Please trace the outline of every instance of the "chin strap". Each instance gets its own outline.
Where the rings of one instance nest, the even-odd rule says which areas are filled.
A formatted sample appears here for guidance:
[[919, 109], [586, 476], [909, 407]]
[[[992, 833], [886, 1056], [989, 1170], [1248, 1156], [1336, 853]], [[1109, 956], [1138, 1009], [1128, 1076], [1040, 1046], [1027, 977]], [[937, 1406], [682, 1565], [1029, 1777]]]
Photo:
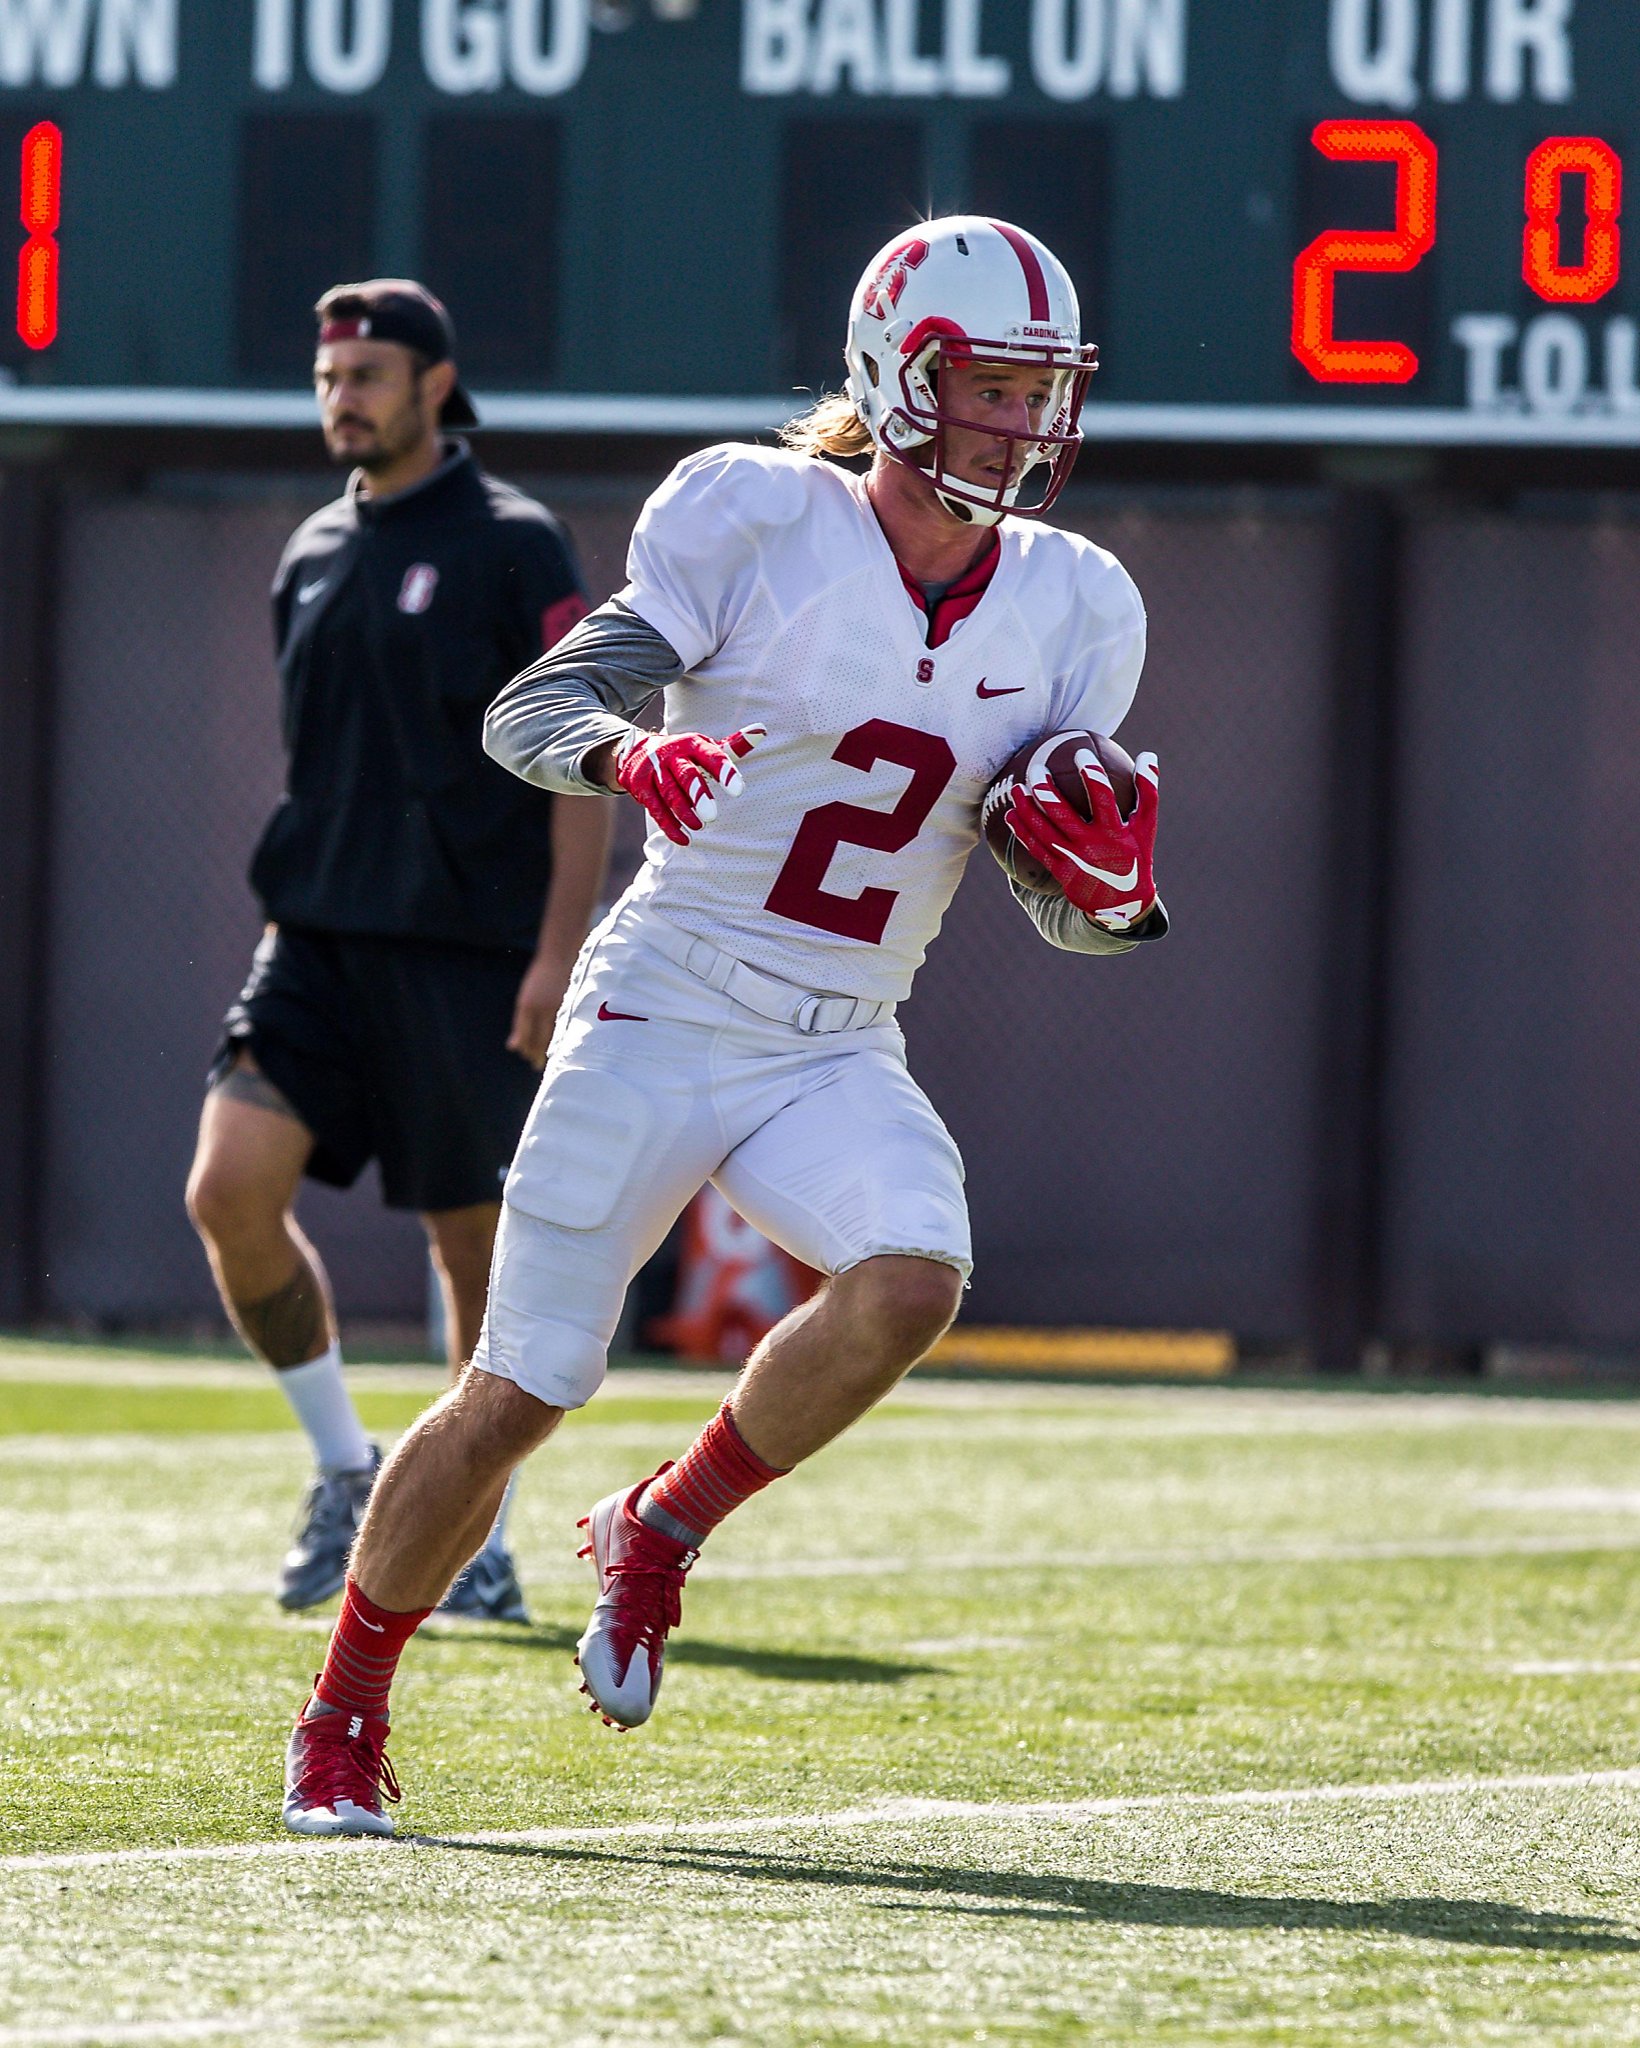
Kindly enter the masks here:
[[1012, 507], [1007, 505], [999, 508], [979, 507], [964, 499], [950, 495], [935, 485], [935, 491], [942, 505], [958, 521], [980, 527], [990, 527], [998, 525]]

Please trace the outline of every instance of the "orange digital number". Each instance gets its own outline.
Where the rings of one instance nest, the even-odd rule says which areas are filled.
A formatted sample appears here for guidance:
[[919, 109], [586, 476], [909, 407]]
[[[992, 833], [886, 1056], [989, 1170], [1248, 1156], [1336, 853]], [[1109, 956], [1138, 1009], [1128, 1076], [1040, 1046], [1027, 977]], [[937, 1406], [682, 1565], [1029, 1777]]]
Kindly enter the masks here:
[[28, 238], [19, 254], [16, 327], [20, 338], [32, 349], [43, 350], [57, 337], [60, 254], [56, 236], [60, 223], [63, 138], [57, 125], [46, 120], [35, 125], [24, 138], [21, 155], [21, 221]]
[[1397, 173], [1394, 230], [1327, 230], [1300, 252], [1293, 270], [1292, 351], [1314, 378], [1323, 383], [1406, 383], [1420, 367], [1414, 350], [1395, 341], [1338, 339], [1333, 333], [1335, 277], [1338, 272], [1403, 273], [1412, 270], [1434, 244], [1436, 225], [1437, 148], [1433, 141], [1413, 121], [1332, 119], [1317, 125], [1311, 138], [1319, 152], [1335, 161], [1394, 163]]
[[[1526, 222], [1523, 245], [1524, 280], [1540, 298], [1553, 303], [1593, 303], [1609, 293], [1619, 280], [1622, 164], [1614, 148], [1594, 137], [1550, 137], [1534, 149], [1527, 161], [1525, 190]], [[1586, 222], [1582, 263], [1568, 267], [1560, 262], [1560, 213], [1564, 179], [1570, 174], [1584, 177]]]

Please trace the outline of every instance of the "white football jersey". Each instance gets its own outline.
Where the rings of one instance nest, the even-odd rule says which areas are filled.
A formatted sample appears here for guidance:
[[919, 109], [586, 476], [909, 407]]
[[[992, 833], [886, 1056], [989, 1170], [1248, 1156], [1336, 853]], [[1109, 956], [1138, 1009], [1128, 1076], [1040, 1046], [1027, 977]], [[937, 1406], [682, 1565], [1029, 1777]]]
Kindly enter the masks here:
[[684, 460], [648, 502], [632, 537], [623, 600], [672, 645], [686, 673], [665, 692], [665, 730], [721, 736], [760, 723], [768, 733], [743, 765], [744, 788], [683, 848], [652, 827], [630, 897], [756, 969], [808, 990], [890, 1002], [905, 997], [978, 838], [980, 802], [988, 785], [1018, 746], [1047, 731], [1074, 727], [1114, 733], [1131, 704], [1143, 662], [1146, 619], [1134, 584], [1112, 555], [1075, 534], [1013, 516], [1000, 524], [1000, 560], [979, 604], [938, 649], [924, 644], [927, 622], [907, 591], [859, 477], [816, 458], [727, 443]]

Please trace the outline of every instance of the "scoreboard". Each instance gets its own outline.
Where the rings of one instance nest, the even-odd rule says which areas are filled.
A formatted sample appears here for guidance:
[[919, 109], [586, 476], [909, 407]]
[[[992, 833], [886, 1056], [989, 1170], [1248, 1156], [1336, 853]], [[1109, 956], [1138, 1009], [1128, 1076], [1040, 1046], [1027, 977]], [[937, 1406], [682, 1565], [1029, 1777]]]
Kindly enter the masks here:
[[0, 200], [15, 235], [15, 315], [0, 330], [0, 421], [308, 424], [312, 302], [328, 284], [377, 273], [420, 275], [452, 306], [465, 372], [489, 421], [514, 427], [731, 431], [773, 424], [809, 389], [838, 384], [846, 293], [876, 246], [929, 211], [990, 211], [1032, 227], [1068, 261], [1103, 361], [1087, 416], [1095, 437], [1640, 444], [1640, 248], [1625, 249], [1624, 172], [1640, 177], [1640, 14], [1633, 0], [0, 0]]

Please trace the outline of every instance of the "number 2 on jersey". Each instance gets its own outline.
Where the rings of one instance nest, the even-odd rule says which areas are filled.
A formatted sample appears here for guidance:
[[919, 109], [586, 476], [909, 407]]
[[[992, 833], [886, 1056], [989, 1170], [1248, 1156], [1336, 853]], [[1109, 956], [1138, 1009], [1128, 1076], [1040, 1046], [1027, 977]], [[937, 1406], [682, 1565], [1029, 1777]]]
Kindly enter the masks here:
[[879, 944], [899, 892], [871, 885], [852, 898], [826, 891], [823, 881], [839, 846], [856, 845], [887, 854], [901, 851], [915, 839], [956, 770], [955, 756], [945, 738], [874, 718], [846, 733], [834, 751], [833, 759], [864, 772], [884, 761], [912, 770], [912, 778], [891, 810], [881, 811], [841, 801], [826, 804], [806, 813], [764, 907], [791, 921], [868, 944]]

